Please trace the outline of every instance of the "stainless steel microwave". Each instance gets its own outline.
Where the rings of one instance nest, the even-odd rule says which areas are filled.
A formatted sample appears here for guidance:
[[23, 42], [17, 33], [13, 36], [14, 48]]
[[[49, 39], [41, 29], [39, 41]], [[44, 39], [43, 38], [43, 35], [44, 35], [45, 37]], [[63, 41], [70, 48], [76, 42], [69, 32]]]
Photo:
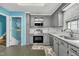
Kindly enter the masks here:
[[39, 27], [43, 26], [43, 22], [36, 22], [35, 21], [34, 26], [41, 26]]

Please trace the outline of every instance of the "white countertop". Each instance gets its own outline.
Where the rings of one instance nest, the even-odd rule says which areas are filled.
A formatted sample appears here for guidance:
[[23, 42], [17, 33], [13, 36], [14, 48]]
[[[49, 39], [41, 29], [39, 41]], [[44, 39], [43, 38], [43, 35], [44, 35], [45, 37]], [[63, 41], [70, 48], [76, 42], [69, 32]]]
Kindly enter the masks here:
[[57, 37], [58, 38], [65, 41], [66, 42], [70, 44], [79, 48], [79, 40], [69, 40], [59, 36], [63, 34], [59, 34], [55, 33], [57, 34], [54, 33], [54, 35], [51, 31], [51, 33], [48, 34], [50, 34]]

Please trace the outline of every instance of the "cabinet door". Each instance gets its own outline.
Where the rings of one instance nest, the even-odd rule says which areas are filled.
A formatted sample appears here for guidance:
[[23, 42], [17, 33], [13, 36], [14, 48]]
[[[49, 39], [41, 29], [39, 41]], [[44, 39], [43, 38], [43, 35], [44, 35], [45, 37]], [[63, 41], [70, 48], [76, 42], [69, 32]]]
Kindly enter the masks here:
[[75, 53], [71, 52], [69, 52], [69, 56], [77, 56]]
[[34, 35], [30, 34], [30, 41], [29, 39], [30, 43], [28, 44], [33, 44], [33, 36]]
[[67, 43], [63, 42], [65, 41], [60, 40], [59, 45], [59, 56], [67, 56]]
[[58, 12], [58, 26], [63, 26], [63, 13], [62, 12]]
[[58, 57], [58, 39], [56, 37], [54, 40], [54, 51]]
[[44, 34], [44, 45], [49, 45], [49, 38], [48, 34]]
[[79, 56], [79, 48], [77, 48], [71, 45], [69, 45], [69, 56]]
[[51, 47], [53, 47], [53, 36], [51, 35], [49, 35], [49, 42]]

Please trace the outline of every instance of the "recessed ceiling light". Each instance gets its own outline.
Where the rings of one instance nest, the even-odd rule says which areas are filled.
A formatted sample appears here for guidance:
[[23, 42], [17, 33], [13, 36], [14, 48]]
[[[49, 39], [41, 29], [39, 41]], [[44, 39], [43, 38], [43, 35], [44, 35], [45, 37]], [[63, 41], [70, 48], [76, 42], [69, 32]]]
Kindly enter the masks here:
[[39, 6], [43, 7], [45, 4], [46, 3], [18, 3], [18, 5], [23, 6]]

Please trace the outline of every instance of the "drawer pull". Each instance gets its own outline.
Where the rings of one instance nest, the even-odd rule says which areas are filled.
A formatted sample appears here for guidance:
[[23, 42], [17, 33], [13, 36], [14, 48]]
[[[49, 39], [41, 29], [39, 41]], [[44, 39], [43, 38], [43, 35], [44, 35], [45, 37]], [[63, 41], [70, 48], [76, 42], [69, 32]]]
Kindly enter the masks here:
[[79, 53], [75, 50], [71, 48], [71, 49], [73, 52], [74, 53], [78, 56], [79, 56]]
[[65, 43], [61, 42], [62, 45], [65, 45], [63, 44]]
[[71, 56], [73, 56], [72, 54]]
[[75, 50], [71, 48], [71, 50], [77, 53], [77, 51], [75, 51]]

